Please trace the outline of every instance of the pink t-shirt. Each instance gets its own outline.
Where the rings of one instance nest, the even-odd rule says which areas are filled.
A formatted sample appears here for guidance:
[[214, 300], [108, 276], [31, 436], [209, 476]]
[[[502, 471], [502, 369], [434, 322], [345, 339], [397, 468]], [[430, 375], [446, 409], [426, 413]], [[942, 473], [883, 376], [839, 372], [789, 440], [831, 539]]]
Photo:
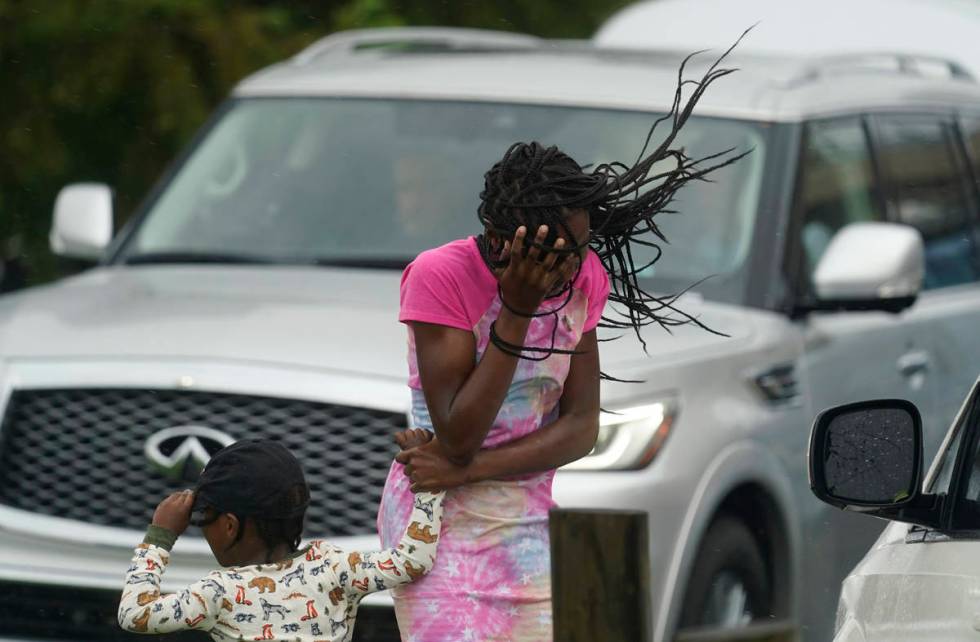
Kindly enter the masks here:
[[[500, 307], [496, 279], [483, 260], [473, 236], [421, 253], [404, 271], [401, 283], [399, 321], [404, 322], [426, 322], [474, 332], [478, 343], [478, 356], [482, 355], [489, 337], [489, 323], [495, 319]], [[597, 255], [589, 250], [573, 288], [573, 298], [559, 313], [559, 340], [554, 347], [562, 349], [574, 349], [581, 335], [596, 328], [609, 294], [609, 279]], [[552, 329], [556, 319], [552, 314], [532, 319], [524, 346], [550, 347]], [[420, 390], [413, 339], [410, 331], [409, 386]], [[560, 306], [566, 295], [542, 302], [537, 312], [543, 312]], [[545, 363], [522, 360], [522, 364]]]

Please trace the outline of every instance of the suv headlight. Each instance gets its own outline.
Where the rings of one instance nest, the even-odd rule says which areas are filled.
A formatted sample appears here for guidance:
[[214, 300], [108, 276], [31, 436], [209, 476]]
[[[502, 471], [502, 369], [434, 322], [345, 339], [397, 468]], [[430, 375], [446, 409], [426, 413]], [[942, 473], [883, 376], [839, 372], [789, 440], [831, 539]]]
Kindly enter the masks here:
[[599, 430], [595, 446], [588, 455], [561, 468], [564, 470], [626, 470], [643, 468], [653, 461], [665, 443], [676, 417], [676, 405], [671, 401], [665, 400], [654, 403], [629, 407], [601, 413]]

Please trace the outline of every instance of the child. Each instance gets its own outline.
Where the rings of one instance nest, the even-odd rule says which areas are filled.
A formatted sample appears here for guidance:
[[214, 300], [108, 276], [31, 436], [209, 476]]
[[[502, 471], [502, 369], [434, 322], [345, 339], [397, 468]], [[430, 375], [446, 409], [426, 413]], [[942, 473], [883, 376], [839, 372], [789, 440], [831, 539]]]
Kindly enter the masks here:
[[[163, 633], [189, 629], [207, 631], [216, 640], [351, 640], [358, 603], [366, 594], [410, 582], [428, 572], [433, 563], [441, 521], [443, 493], [418, 493], [409, 525], [396, 547], [378, 552], [346, 552], [319, 539], [299, 548], [304, 514], [310, 497], [299, 461], [280, 444], [272, 441], [239, 441], [216, 453], [202, 472], [195, 491], [176, 492], [159, 503], [143, 543], [136, 548], [118, 611], [118, 621], [125, 630], [141, 633]], [[190, 523], [192, 511], [203, 516], [194, 523], [200, 526], [222, 570], [217, 570], [175, 594], [160, 595], [159, 585], [174, 542]], [[424, 430], [406, 430], [395, 436], [403, 450], [425, 444], [432, 436]]]

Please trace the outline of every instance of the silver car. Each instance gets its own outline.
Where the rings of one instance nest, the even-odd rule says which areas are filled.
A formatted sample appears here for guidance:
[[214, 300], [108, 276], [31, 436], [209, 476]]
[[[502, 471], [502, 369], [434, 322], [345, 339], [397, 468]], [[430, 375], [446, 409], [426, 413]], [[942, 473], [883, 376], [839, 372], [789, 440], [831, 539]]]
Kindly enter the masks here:
[[980, 624], [975, 597], [980, 589], [980, 510], [980, 457], [976, 456], [980, 428], [980, 380], [963, 403], [923, 483], [922, 421], [915, 405], [903, 400], [876, 400], [847, 404], [820, 413], [812, 432], [810, 454], [811, 485], [818, 498], [836, 507], [892, 521], [843, 584], [836, 620], [835, 642], [909, 642], [923, 640], [954, 642], [976, 640]]
[[[334, 35], [242, 82], [122, 229], [113, 235], [110, 189], [97, 183], [67, 186], [57, 199], [50, 243], [58, 253], [99, 263], [79, 276], [0, 299], [0, 603], [6, 603], [4, 632], [66, 637], [79, 627], [111, 627], [115, 598], [127, 561], [160, 496], [190, 483], [210, 453], [231, 439], [276, 434], [304, 461], [315, 495], [306, 531], [354, 548], [375, 545], [376, 504], [408, 406], [405, 332], [397, 322], [399, 271], [418, 251], [479, 231], [475, 212], [484, 171], [517, 139], [558, 144], [581, 163], [633, 158], [654, 119], [670, 106], [682, 53], [602, 50], [510, 34], [434, 29], [398, 29]], [[773, 617], [797, 626], [806, 640], [829, 639], [841, 580], [881, 529], [872, 521], [832, 511], [809, 494], [805, 463], [809, 420], [819, 409], [864, 398], [906, 397], [922, 410], [925, 452], [932, 453], [976, 373], [980, 311], [977, 163], [980, 153], [980, 86], [952, 62], [842, 56], [829, 60], [741, 59], [741, 71], [712, 85], [680, 140], [694, 157], [732, 147], [753, 152], [708, 183], [687, 188], [661, 226], [671, 243], [645, 277], [658, 293], [686, 292], [677, 304], [720, 334], [692, 327], [645, 329], [646, 352], [631, 335], [602, 344], [603, 370], [641, 383], [603, 383], [603, 423], [594, 452], [558, 473], [554, 494], [561, 505], [646, 510], [650, 517], [651, 629], [659, 642], [685, 627], [740, 625]], [[214, 563], [202, 539], [187, 536], [179, 541], [164, 589], [190, 581]], [[359, 618], [359, 640], [393, 637], [390, 601], [381, 596]], [[62, 615], [40, 621], [28, 603]], [[697, 75], [714, 58], [707, 54], [688, 71]]]

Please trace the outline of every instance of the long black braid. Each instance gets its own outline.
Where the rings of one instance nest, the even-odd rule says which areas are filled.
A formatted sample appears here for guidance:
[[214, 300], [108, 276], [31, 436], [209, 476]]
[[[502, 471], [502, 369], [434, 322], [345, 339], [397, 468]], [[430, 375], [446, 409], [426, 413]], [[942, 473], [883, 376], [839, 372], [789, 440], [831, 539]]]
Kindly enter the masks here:
[[[714, 81], [736, 70], [719, 66], [743, 38], [745, 33], [709, 67], [699, 80], [684, 79], [685, 68], [696, 52], [684, 58], [679, 68], [677, 85], [670, 111], [652, 124], [636, 161], [631, 166], [621, 162], [604, 163], [592, 168], [580, 165], [556, 147], [545, 147], [537, 142], [513, 144], [486, 174], [478, 216], [485, 229], [504, 239], [512, 238], [519, 226], [527, 226], [527, 244], [563, 254], [581, 253], [587, 246], [597, 254], [609, 276], [613, 316], [603, 315], [599, 326], [619, 329], [632, 328], [645, 350], [646, 346], [639, 330], [654, 322], [667, 330], [687, 322], [719, 335], [693, 316], [675, 307], [675, 302], [685, 292], [659, 297], [644, 290], [639, 281], [639, 275], [662, 255], [659, 243], [668, 241], [653, 220], [657, 214], [675, 212], [670, 207], [678, 190], [691, 181], [706, 181], [709, 174], [744, 157], [751, 150], [736, 154], [734, 147], [697, 159], [689, 157], [683, 148], [670, 147], [706, 89]], [[500, 350], [525, 359], [541, 360], [552, 354], [567, 354], [575, 352], [554, 348], [559, 312], [573, 295], [569, 286], [546, 297], [560, 302], [533, 316], [555, 315], [555, 326], [550, 347], [515, 345], [504, 341], [491, 329], [491, 340]], [[586, 209], [590, 216], [591, 235], [587, 245], [576, 246], [564, 220], [571, 210]], [[485, 234], [478, 239], [483, 260], [492, 268], [502, 267], [499, 250]], [[634, 246], [653, 249], [653, 259], [637, 267], [634, 262]], [[670, 130], [655, 150], [648, 152], [657, 126], [668, 122]], [[540, 245], [532, 238], [539, 225], [548, 225], [549, 235]], [[564, 231], [567, 245], [558, 251], [553, 246], [560, 229]], [[654, 166], [667, 160], [671, 167], [654, 173]], [[682, 92], [691, 87], [691, 95], [684, 102]], [[602, 372], [603, 379], [615, 379]]]

